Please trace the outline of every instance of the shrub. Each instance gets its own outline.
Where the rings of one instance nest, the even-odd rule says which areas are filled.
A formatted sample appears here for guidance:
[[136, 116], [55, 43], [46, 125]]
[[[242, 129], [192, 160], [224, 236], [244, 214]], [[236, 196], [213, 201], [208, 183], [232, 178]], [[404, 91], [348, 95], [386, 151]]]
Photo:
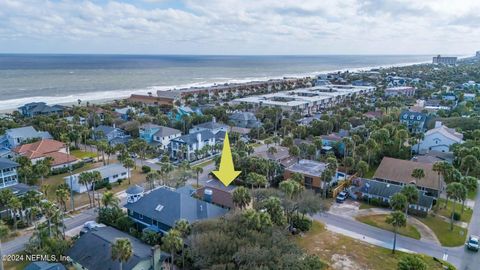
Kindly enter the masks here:
[[[68, 165], [67, 167], [65, 167], [54, 169], [51, 170], [51, 175], [56, 175], [61, 174], [68, 173], [70, 169]], [[74, 164], [70, 167], [72, 167], [72, 171], [83, 167], [86, 164], [83, 162], [79, 162]]]
[[303, 232], [309, 231], [312, 225], [312, 221], [309, 218], [300, 216], [301, 215], [294, 215], [292, 219], [292, 223], [293, 227]]
[[146, 174], [150, 172], [151, 170], [152, 169], [148, 166], [146, 165], [143, 165], [141, 169], [144, 174]]
[[453, 217], [454, 220], [457, 221], [461, 220], [461, 214], [457, 212], [454, 212]]

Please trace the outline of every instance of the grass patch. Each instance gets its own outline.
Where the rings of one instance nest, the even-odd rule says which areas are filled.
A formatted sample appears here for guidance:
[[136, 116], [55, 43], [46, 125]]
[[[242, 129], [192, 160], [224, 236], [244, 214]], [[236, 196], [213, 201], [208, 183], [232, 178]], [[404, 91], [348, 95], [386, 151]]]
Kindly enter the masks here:
[[455, 224], [452, 232], [450, 229], [450, 223], [449, 223], [438, 217], [432, 216], [434, 215], [430, 215], [425, 218], [417, 218], [422, 222], [430, 228], [435, 234], [439, 240], [442, 246], [451, 247], [461, 246], [465, 243], [467, 232], [467, 230], [456, 225]]
[[360, 208], [360, 210], [364, 209], [379, 208], [376, 206], [372, 205], [365, 202], [360, 202], [359, 210]]
[[[437, 214], [446, 217], [450, 219], [452, 211], [453, 203], [450, 199], [446, 208], [444, 208], [446, 200], [442, 198], [439, 198], [437, 202], [436, 209], [433, 211]], [[460, 220], [464, 222], [470, 222], [471, 218], [473, 214], [473, 210], [470, 208], [466, 206], [464, 206], [464, 211], [462, 215]], [[456, 212], [460, 214], [461, 212], [461, 204], [457, 202], [455, 206], [455, 208]]]
[[469, 190], [467, 194], [467, 198], [471, 200], [475, 200], [477, 194], [477, 190]]
[[255, 148], [256, 148], [262, 145], [261, 143], [252, 143], [248, 145], [252, 147]]
[[202, 168], [214, 163], [215, 161], [213, 157], [212, 159], [205, 161], [202, 162], [195, 165], [192, 165], [192, 167], [202, 167]]
[[72, 150], [71, 153], [74, 156], [80, 159], [90, 158], [94, 158], [98, 156], [97, 155], [95, 152], [91, 152], [79, 150]]
[[[385, 222], [385, 220], [388, 215], [384, 214], [380, 214], [378, 215], [359, 216], [355, 218], [355, 219], [359, 221], [368, 225], [393, 232], [393, 227], [389, 224]], [[419, 240], [421, 236], [418, 230], [413, 226], [407, 223], [406, 227], [399, 228], [398, 233], [398, 234]]]
[[[295, 242], [308, 253], [318, 255], [324, 261], [333, 266], [336, 262], [347, 261], [353, 263], [349, 269], [393, 270], [396, 270], [399, 259], [407, 254], [398, 251], [394, 254], [388, 249], [376, 246], [345, 236], [331, 232], [325, 229], [324, 225], [315, 221], [311, 230], [302, 236], [295, 236]], [[432, 270], [444, 270], [443, 265], [448, 263], [436, 261], [431, 257], [420, 255], [427, 265], [427, 269]]]

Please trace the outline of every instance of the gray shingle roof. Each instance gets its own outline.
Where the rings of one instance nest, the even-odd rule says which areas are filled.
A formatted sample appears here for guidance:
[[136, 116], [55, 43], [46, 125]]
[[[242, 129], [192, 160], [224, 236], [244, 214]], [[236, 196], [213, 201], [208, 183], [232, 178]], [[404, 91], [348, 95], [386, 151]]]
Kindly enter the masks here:
[[[186, 219], [190, 224], [199, 220], [218, 217], [225, 215], [227, 210], [217, 206], [191, 197], [183, 193], [164, 188], [158, 188], [143, 196], [141, 199], [134, 203], [127, 203], [125, 207], [130, 210], [147, 217], [152, 218], [168, 226], [173, 227], [176, 221], [180, 219]], [[159, 205], [163, 206], [160, 211], [155, 210]]]
[[98, 269], [119, 269], [119, 262], [111, 260], [111, 247], [117, 238], [128, 238], [132, 245], [133, 254], [129, 260], [123, 264], [123, 269], [131, 269], [136, 266], [139, 262], [151, 258], [151, 247], [143, 243], [139, 240], [128, 234], [112, 227], [106, 226], [93, 229], [80, 237], [71, 248], [67, 251], [67, 255], [75, 261], [84, 267], [91, 270]]
[[163, 137], [178, 134], [180, 133], [181, 135], [181, 131], [176, 129], [164, 126], [160, 126], [159, 128], [160, 128], [154, 135], [154, 136]]
[[109, 133], [114, 131], [115, 129], [114, 127], [110, 126], [102, 125], [98, 125], [100, 126], [97, 126], [94, 130], [95, 133], [100, 132], [104, 133], [102, 134], [106, 136], [109, 134]]
[[36, 261], [38, 262], [33, 262], [26, 266], [27, 267], [23, 270], [65, 270], [66, 268], [60, 263], [51, 263], [43, 261]]
[[193, 126], [193, 128], [197, 128], [198, 127], [212, 130], [215, 129], [220, 128], [224, 128], [224, 127], [228, 128], [228, 126], [222, 123], [221, 123], [214, 121], [209, 121], [211, 122], [207, 122], [203, 123]]
[[19, 164], [11, 160], [4, 158], [0, 158], [0, 170], [3, 169], [18, 167], [20, 166]]
[[201, 140], [208, 140], [215, 137], [215, 135], [209, 130], [205, 130], [193, 133], [192, 133], [178, 137], [172, 140], [173, 141], [185, 142], [186, 144], [191, 145], [197, 142], [197, 134], [201, 134]]
[[46, 139], [52, 138], [50, 134], [47, 132], [39, 132], [35, 130], [32, 126], [27, 126], [25, 127], [15, 128], [7, 130], [6, 133], [10, 136], [16, 138], [16, 137], [27, 138], [38, 138], [38, 137]]
[[134, 186], [130, 186], [126, 191], [127, 194], [137, 194], [142, 193], [144, 192], [144, 188], [138, 185], [132, 185]]

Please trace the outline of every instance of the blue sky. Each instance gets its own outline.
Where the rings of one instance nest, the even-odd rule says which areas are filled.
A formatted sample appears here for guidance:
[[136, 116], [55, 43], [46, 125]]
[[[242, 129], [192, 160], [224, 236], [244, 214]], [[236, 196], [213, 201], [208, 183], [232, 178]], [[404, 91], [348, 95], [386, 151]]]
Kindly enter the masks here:
[[296, 0], [178, 0], [0, 0], [0, 53], [123, 53], [146, 54], [438, 54], [469, 55], [480, 49], [480, 12], [480, 1], [474, 0], [451, 1], [441, 0], [344, 0], [340, 1]]

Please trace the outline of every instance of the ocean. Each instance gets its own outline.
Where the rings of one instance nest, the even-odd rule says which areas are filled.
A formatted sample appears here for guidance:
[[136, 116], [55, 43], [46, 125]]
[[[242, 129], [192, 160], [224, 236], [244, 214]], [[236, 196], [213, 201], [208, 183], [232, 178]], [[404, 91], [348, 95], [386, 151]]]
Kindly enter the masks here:
[[126, 97], [133, 93], [145, 94], [149, 92], [195, 86], [205, 86], [224, 83], [241, 82], [287, 77], [300, 77], [313, 75], [328, 71], [367, 68], [427, 62], [431, 61], [431, 55], [329, 55], [307, 56], [205, 56], [183, 55], [45, 55], [23, 54], [0, 54], [0, 110], [11, 110], [31, 101], [43, 101], [50, 104], [75, 102], [79, 99], [85, 101], [111, 100]]

